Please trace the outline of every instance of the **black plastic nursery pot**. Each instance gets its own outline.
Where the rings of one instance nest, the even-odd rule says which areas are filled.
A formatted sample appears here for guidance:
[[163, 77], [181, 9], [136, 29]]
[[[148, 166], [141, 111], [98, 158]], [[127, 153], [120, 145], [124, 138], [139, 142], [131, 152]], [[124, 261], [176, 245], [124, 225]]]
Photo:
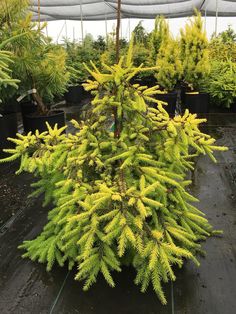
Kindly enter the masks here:
[[170, 114], [174, 114], [175, 113], [177, 98], [177, 92], [172, 92], [168, 93], [158, 94], [155, 95], [156, 99], [167, 103], [169, 105], [165, 106], [164, 105], [164, 109]]
[[207, 113], [209, 112], [210, 98], [208, 93], [187, 93], [186, 92], [185, 97], [184, 109], [190, 109], [188, 110], [192, 113]]
[[135, 76], [130, 80], [131, 85], [132, 84], [140, 84], [138, 85], [152, 87], [156, 85], [157, 85], [157, 84], [156, 80], [154, 76], [147, 76], [142, 78]]
[[14, 144], [6, 139], [9, 137], [13, 138], [16, 136], [17, 130], [17, 115], [15, 112], [11, 113], [7, 113], [3, 112], [5, 113], [0, 113], [0, 157], [5, 157], [6, 154], [3, 151], [4, 148], [10, 148], [14, 147]]
[[7, 103], [3, 104], [3, 111], [6, 112], [17, 113], [21, 112], [21, 107], [20, 105], [15, 98], [14, 98], [7, 100]]
[[75, 85], [77, 86], [72, 86], [68, 87], [68, 91], [66, 92], [64, 96], [66, 101], [66, 103], [73, 104], [80, 104], [81, 100], [82, 101], [84, 94], [84, 89], [82, 85]]
[[230, 110], [232, 113], [236, 113], [236, 98], [233, 103], [231, 105]]
[[30, 132], [30, 131], [34, 133], [37, 129], [39, 132], [43, 132], [47, 130], [46, 122], [48, 122], [51, 127], [54, 127], [56, 123], [57, 124], [59, 129], [60, 128], [64, 126], [65, 126], [65, 115], [64, 111], [60, 110], [54, 110], [56, 111], [52, 111], [49, 115], [41, 116], [37, 115], [34, 113], [29, 114], [24, 116], [25, 122], [25, 131], [26, 133]]
[[26, 133], [28, 129], [27, 122], [28, 120], [26, 118], [27, 115], [35, 113], [37, 110], [37, 105], [35, 104], [31, 101], [25, 101], [20, 103], [21, 107], [22, 118], [23, 126]]
[[225, 107], [214, 102], [210, 102], [209, 114], [210, 113], [220, 113], [225, 114], [236, 113], [236, 103], [232, 103], [229, 108], [227, 107]]

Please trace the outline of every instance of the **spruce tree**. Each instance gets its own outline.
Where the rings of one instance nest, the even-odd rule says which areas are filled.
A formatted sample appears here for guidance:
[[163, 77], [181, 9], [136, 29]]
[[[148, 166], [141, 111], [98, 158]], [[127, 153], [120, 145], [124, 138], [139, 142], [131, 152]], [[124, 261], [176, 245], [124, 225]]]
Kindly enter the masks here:
[[5, 51], [5, 46], [12, 42], [12, 41], [16, 40], [20, 37], [24, 36], [24, 34], [20, 35], [17, 35], [10, 38], [4, 41], [0, 41], [0, 104], [1, 106], [3, 95], [3, 90], [8, 90], [6, 89], [10, 87], [8, 86], [14, 87], [12, 88], [17, 89], [18, 87], [19, 80], [12, 77], [12, 71], [10, 67], [14, 62], [13, 59], [13, 55], [10, 51], [6, 50]]
[[196, 11], [196, 15], [186, 23], [185, 28], [181, 30], [181, 38], [180, 43], [181, 53], [181, 57], [183, 64], [184, 76], [184, 80], [190, 85], [192, 89], [198, 91], [201, 85], [202, 80], [209, 74], [210, 70], [208, 39], [207, 38], [206, 33], [203, 28], [203, 24], [202, 19], [200, 13]]
[[15, 79], [12, 78], [12, 73], [9, 67], [9, 65], [13, 62], [12, 58], [12, 54], [8, 51], [2, 50], [3, 44], [2, 42], [0, 45], [0, 105], [2, 101], [1, 96], [1, 91], [9, 86], [16, 88], [18, 87], [17, 84], [19, 81]]
[[169, 26], [164, 17], [162, 16], [157, 16], [155, 21], [155, 25], [153, 30], [150, 34], [149, 46], [150, 52], [150, 63], [153, 65], [155, 65], [157, 60], [157, 56], [159, 52], [161, 46], [163, 42], [167, 41], [170, 35]]
[[[26, 171], [34, 174], [39, 180], [33, 184], [35, 190], [31, 196], [45, 194], [44, 206], [50, 202], [53, 206], [48, 215], [48, 221], [42, 232], [36, 239], [24, 242], [19, 248], [26, 250], [23, 256], [46, 264], [49, 272], [55, 262], [62, 266], [66, 263], [70, 269], [76, 265], [77, 269], [75, 280], [84, 280], [84, 290], [88, 289], [96, 280], [100, 272], [111, 287], [116, 286], [112, 276], [113, 271], [121, 271], [124, 260], [128, 258], [137, 272], [135, 283], [141, 286], [143, 293], [150, 284], [163, 304], [167, 303], [161, 283], [176, 279], [174, 265], [181, 267], [185, 259], [189, 259], [199, 265], [195, 255], [201, 250], [199, 240], [205, 239], [213, 233], [212, 228], [202, 212], [192, 204], [198, 200], [187, 191], [190, 181], [186, 179], [186, 173], [194, 168], [194, 158], [200, 154], [206, 154], [215, 161], [213, 154], [214, 150], [223, 150], [227, 148], [215, 146], [214, 139], [199, 130], [199, 125], [205, 121], [186, 111], [183, 116], [170, 118], [160, 102], [155, 99], [158, 87], [149, 88], [130, 83], [131, 78], [138, 72], [148, 70], [141, 67], [135, 69], [132, 64], [132, 42], [126, 59], [121, 58], [120, 62], [112, 66], [104, 65], [105, 71], [101, 73], [91, 61], [91, 67], [87, 69], [93, 79], [84, 84], [85, 89], [93, 93], [92, 113], [89, 119], [84, 122], [72, 121], [77, 130], [75, 134], [64, 134], [63, 129], [51, 128], [48, 124], [48, 131], [40, 134], [18, 135], [17, 139], [11, 139], [16, 145], [15, 149], [5, 151], [12, 155], [1, 162], [6, 162], [21, 158], [21, 164], [17, 174]], [[108, 128], [112, 117], [114, 121], [114, 131]], [[157, 109], [149, 107], [151, 103], [157, 103]]]
[[155, 76], [157, 80], [157, 83], [167, 91], [172, 91], [175, 87], [178, 81], [182, 80], [183, 74], [183, 69], [182, 62], [180, 57], [180, 53], [179, 42], [172, 37], [170, 35], [166, 40], [162, 42], [159, 51], [157, 58], [157, 64], [158, 68], [157, 72]]

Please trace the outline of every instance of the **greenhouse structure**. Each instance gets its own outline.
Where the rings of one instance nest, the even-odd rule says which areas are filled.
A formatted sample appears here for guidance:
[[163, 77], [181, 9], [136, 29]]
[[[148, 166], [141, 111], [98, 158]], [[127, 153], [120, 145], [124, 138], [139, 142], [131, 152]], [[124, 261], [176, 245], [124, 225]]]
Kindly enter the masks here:
[[[0, 314], [11, 314], [231, 314], [236, 313], [236, 56], [236, 0], [0, 0], [0, 287]], [[73, 31], [72, 40], [68, 34], [68, 28]]]

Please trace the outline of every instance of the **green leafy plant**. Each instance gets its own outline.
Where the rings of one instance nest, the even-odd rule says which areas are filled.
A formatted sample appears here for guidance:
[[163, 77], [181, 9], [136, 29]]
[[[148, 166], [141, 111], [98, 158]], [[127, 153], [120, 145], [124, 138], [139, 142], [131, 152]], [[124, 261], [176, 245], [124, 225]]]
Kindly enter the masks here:
[[218, 105], [228, 108], [233, 104], [236, 98], [236, 63], [230, 61], [224, 62], [226, 61], [216, 61], [216, 60], [212, 62], [211, 71], [204, 84], [204, 88], [210, 95], [213, 102]]
[[[113, 65], [116, 61], [116, 49], [115, 32], [111, 32], [113, 33], [108, 34], [107, 39], [107, 46], [105, 51], [101, 54], [100, 59], [101, 63], [105, 63], [109, 65]], [[127, 50], [128, 44], [126, 40], [126, 39], [121, 38], [119, 41], [120, 51], [120, 55], [123, 56], [127, 53]]]
[[87, 63], [90, 61], [88, 60], [93, 60], [96, 65], [100, 65], [100, 52], [96, 51], [93, 46], [94, 44], [93, 40], [88, 34], [85, 39], [83, 44], [77, 43], [79, 42], [71, 42], [68, 40], [64, 40], [64, 45], [67, 55], [66, 59], [66, 63], [69, 68], [73, 70], [74, 68], [74, 74], [70, 81], [70, 85], [77, 85], [84, 82], [89, 78], [89, 74], [88, 73], [85, 69], [83, 65], [83, 63]]
[[[135, 283], [140, 285], [143, 292], [151, 285], [164, 305], [166, 300], [161, 283], [176, 279], [174, 272], [174, 265], [181, 267], [185, 259], [193, 260], [199, 266], [196, 255], [200, 250], [200, 241], [213, 234], [212, 228], [202, 212], [191, 203], [198, 200], [187, 191], [190, 181], [186, 179], [186, 173], [194, 167], [194, 158], [200, 154], [206, 154], [215, 161], [213, 154], [214, 150], [223, 150], [227, 148], [215, 146], [214, 139], [199, 130], [199, 125], [206, 119], [198, 119], [186, 110], [184, 115], [170, 118], [160, 102], [155, 99], [154, 95], [159, 92], [157, 86], [148, 88], [129, 82], [139, 72], [148, 69], [133, 67], [132, 60], [132, 42], [126, 59], [121, 58], [118, 64], [112, 66], [104, 65], [107, 73], [103, 73], [92, 63], [88, 71], [93, 78], [83, 86], [94, 95], [91, 117], [84, 122], [72, 121], [77, 130], [75, 135], [62, 133], [64, 128], [60, 129], [48, 127], [48, 131], [41, 134], [18, 135], [18, 139], [11, 139], [16, 145], [16, 149], [5, 151], [12, 155], [0, 162], [6, 162], [21, 158], [21, 163], [18, 174], [24, 171], [32, 173], [39, 179], [32, 185], [36, 188], [31, 196], [45, 195], [44, 205], [52, 202], [53, 208], [48, 215], [48, 222], [41, 233], [36, 239], [24, 242], [20, 247], [26, 251], [23, 256], [46, 264], [49, 272], [55, 262], [62, 266], [67, 262], [70, 268], [77, 264], [76, 280], [85, 280], [84, 291], [96, 282], [98, 274], [102, 273], [105, 279], [112, 288], [115, 284], [111, 272], [116, 271], [121, 272], [124, 261], [128, 259], [137, 272]], [[114, 122], [114, 133], [109, 126], [112, 115]], [[147, 104], [153, 102], [157, 104], [157, 109], [151, 108]]]
[[236, 33], [230, 25], [228, 25], [228, 28], [224, 31], [218, 34], [217, 37], [217, 38], [221, 39], [223, 43], [234, 42], [236, 43]]
[[183, 65], [184, 77], [185, 82], [189, 84], [193, 90], [199, 91], [201, 87], [202, 80], [208, 75], [210, 71], [209, 52], [208, 46], [209, 46], [207, 37], [205, 32], [203, 28], [203, 24], [200, 13], [196, 11], [196, 16], [189, 20], [189, 23], [186, 24], [184, 29], [181, 30], [180, 46], [181, 50], [181, 57]]
[[180, 57], [180, 53], [179, 42], [170, 36], [166, 40], [162, 42], [159, 51], [157, 58], [157, 64], [158, 68], [157, 72], [155, 76], [159, 85], [166, 91], [172, 91], [175, 87], [178, 81], [182, 80], [183, 76], [183, 69], [182, 62]]
[[229, 60], [233, 61], [231, 62], [236, 62], [236, 43], [235, 38], [236, 36], [233, 30], [229, 27], [227, 30], [219, 34], [217, 37], [213, 36], [210, 42], [209, 48], [210, 50], [210, 57], [211, 61], [213, 59], [219, 61], [227, 62]]

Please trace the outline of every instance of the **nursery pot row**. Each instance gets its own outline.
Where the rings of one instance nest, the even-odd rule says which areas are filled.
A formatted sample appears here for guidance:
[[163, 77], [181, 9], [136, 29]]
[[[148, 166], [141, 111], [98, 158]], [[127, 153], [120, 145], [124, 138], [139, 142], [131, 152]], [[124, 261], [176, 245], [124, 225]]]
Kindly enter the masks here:
[[[192, 113], [208, 113], [209, 111], [209, 95], [206, 93], [186, 93], [181, 97], [182, 105], [182, 110], [188, 109]], [[175, 113], [177, 98], [177, 92], [170, 92], [172, 93], [158, 94], [156, 95], [156, 99], [160, 100], [167, 103], [168, 105], [164, 107], [166, 111], [170, 114], [174, 114]]]

